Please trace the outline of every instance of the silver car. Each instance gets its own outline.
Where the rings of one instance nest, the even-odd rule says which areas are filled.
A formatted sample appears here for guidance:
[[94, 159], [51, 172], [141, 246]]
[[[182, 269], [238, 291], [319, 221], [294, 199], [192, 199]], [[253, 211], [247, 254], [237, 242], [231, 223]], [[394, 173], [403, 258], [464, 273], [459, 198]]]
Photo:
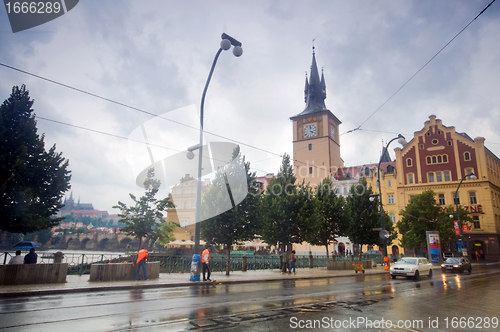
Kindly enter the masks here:
[[432, 278], [433, 271], [432, 268], [432, 263], [429, 262], [427, 258], [423, 257], [404, 257], [395, 263], [390, 268], [390, 273], [392, 278], [394, 279], [398, 276], [403, 276], [409, 278], [419, 279], [421, 275], [426, 275], [430, 278]]

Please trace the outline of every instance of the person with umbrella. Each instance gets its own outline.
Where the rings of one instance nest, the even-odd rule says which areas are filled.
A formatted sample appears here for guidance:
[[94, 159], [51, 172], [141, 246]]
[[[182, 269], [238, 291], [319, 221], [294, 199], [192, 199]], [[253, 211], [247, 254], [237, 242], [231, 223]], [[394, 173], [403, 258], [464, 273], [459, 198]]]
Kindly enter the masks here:
[[36, 253], [34, 248], [31, 248], [29, 253], [24, 257], [24, 264], [36, 264], [37, 262], [37, 257], [38, 257]]

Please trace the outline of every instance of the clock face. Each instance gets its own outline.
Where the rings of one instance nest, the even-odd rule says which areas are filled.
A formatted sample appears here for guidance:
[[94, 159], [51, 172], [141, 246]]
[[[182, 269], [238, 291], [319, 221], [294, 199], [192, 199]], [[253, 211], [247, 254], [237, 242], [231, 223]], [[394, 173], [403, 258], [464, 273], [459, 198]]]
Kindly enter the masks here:
[[312, 137], [316, 135], [316, 126], [314, 125], [306, 125], [304, 129], [304, 133], [306, 137]]
[[331, 131], [330, 135], [331, 133], [331, 137], [334, 141], [335, 137], [335, 128], [333, 127], [331, 127]]

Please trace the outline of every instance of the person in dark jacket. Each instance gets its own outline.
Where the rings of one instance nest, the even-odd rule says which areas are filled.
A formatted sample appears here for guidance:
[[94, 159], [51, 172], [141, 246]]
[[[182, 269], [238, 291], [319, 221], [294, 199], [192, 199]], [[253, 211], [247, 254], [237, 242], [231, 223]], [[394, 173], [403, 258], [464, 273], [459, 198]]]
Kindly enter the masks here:
[[24, 257], [24, 264], [36, 264], [37, 262], [37, 257], [38, 257], [36, 253], [34, 248], [31, 248], [29, 253]]

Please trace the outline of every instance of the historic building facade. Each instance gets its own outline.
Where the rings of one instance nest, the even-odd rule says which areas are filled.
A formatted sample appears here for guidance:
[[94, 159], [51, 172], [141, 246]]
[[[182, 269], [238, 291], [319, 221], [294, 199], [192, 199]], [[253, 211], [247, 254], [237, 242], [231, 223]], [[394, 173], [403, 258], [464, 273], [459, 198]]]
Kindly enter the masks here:
[[340, 141], [339, 130], [340, 120], [325, 106], [326, 90], [326, 86], [323, 72], [320, 79], [313, 47], [313, 53], [311, 69], [309, 80], [306, 78], [304, 91], [306, 107], [302, 112], [289, 118], [293, 121], [293, 158], [294, 172], [297, 179], [297, 183], [301, 183], [303, 179], [307, 183], [309, 182], [313, 187], [318, 184], [324, 179], [332, 176], [336, 173], [337, 169], [343, 166], [343, 161], [340, 156]]
[[[400, 209], [403, 209], [412, 197], [425, 191], [431, 189], [436, 193], [436, 199], [439, 204], [445, 206], [458, 204], [467, 211], [474, 221], [470, 228], [464, 227], [464, 240], [467, 244], [469, 255], [473, 254], [477, 251], [483, 259], [500, 260], [499, 238], [500, 232], [500, 159], [484, 146], [485, 139], [481, 137], [473, 139], [466, 134], [456, 132], [454, 127], [443, 126], [442, 121], [431, 115], [420, 131], [414, 133], [413, 139], [402, 149], [396, 148], [397, 189], [393, 190], [399, 201]], [[447, 251], [454, 252], [460, 251], [460, 242], [455, 242], [451, 248], [443, 248]], [[474, 174], [477, 179], [468, 179], [467, 174]], [[462, 179], [464, 179], [459, 189], [457, 197], [454, 195]]]

